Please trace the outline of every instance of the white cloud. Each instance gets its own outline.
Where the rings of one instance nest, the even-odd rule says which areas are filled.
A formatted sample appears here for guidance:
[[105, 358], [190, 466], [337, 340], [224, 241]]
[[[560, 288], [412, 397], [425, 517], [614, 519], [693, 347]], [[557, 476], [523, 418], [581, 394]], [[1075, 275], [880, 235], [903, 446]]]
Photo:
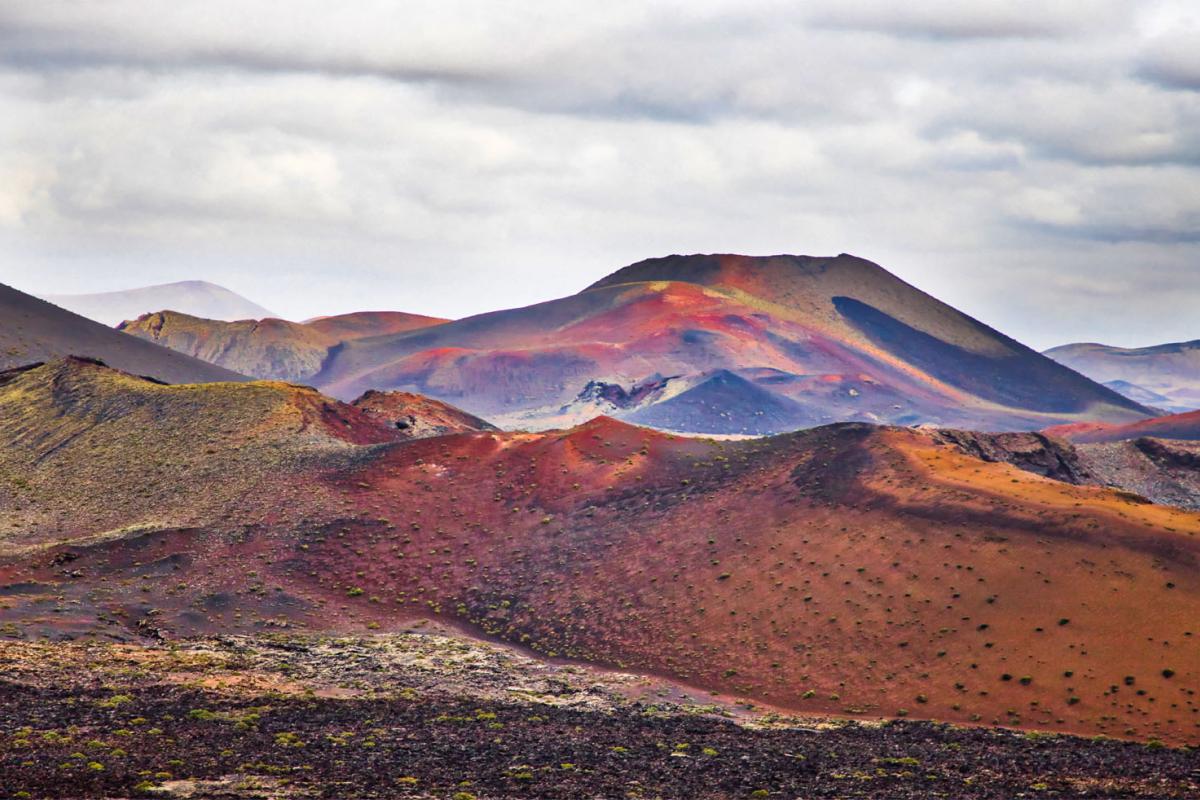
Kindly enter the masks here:
[[1044, 285], [1064, 333], [1100, 320], [1069, 283], [1120, 273], [1134, 247], [1140, 265], [1161, 277], [1145, 289], [1167, 303], [1181, 287], [1196, 288], [1200, 92], [1194, 91], [1187, 2], [824, 2], [799, 6], [779, 2], [437, 3], [176, 2], [147, 13], [140, 2], [65, 3], [8, 2], [0, 9], [0, 278], [32, 290], [70, 292], [194, 277], [220, 281], [296, 318], [374, 305], [457, 315], [574, 292], [617, 266], [653, 254], [702, 251], [860, 253], [1022, 336], [1053, 345], [1045, 317], [1013, 317], [996, 287], [1011, 277], [1013, 260], [1063, 277]]

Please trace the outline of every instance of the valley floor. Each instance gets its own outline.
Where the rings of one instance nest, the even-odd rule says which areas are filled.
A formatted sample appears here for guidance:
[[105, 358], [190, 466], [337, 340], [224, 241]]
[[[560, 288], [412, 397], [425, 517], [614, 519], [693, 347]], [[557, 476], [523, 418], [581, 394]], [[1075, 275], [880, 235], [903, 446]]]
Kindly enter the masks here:
[[786, 717], [724, 702], [653, 679], [534, 660], [506, 648], [439, 633], [416, 632], [351, 638], [280, 635], [194, 639], [153, 647], [119, 644], [0, 642], [0, 797], [361, 798], [783, 798], [993, 798], [1048, 797], [1194, 798], [1200, 795], [1200, 759], [1194, 751], [1120, 741], [913, 722], [869, 723]]

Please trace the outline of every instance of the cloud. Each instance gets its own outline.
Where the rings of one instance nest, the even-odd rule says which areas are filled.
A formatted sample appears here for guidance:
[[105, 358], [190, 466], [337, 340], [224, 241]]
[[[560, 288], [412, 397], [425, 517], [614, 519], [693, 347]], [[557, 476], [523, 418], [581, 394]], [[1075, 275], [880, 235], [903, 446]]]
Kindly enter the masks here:
[[1017, 263], [1043, 266], [1065, 280], [1046, 284], [1063, 317], [1082, 325], [1091, 313], [1065, 281], [1118, 273], [1131, 253], [1169, 279], [1149, 290], [1165, 302], [1195, 270], [1200, 93], [1186, 89], [1188, 63], [1186, 3], [1048, 2], [781, 3], [776, 0], [506, 4], [480, 0], [340, 5], [316, 0], [175, 2], [148, 13], [138, 1], [9, 4], [0, 7], [0, 278], [42, 292], [82, 291], [201, 276], [225, 284], [297, 318], [378, 305], [456, 316], [573, 292], [626, 262], [671, 251], [856, 252], [1024, 337], [1046, 320], [1008, 315], [998, 286]]
[[[720, 3], [662, 3], [651, 7], [629, 2], [614, 2], [586, 8], [564, 3], [523, 3], [524, 14], [492, 2], [364, 4], [353, 14], [330, 14], [328, 3], [302, 2], [282, 6], [271, 3], [177, 4], [150, 19], [136, 5], [119, 1], [110, 4], [82, 3], [69, 14], [58, 7], [17, 6], [25, 11], [0, 22], [0, 62], [19, 70], [47, 73], [109, 68], [166, 74], [203, 73], [313, 74], [333, 78], [366, 78], [430, 86], [452, 101], [493, 104], [554, 113], [701, 122], [729, 113], [774, 115], [836, 110], [842, 81], [829, 74], [828, 64], [836, 55], [835, 47], [814, 41], [811, 47], [793, 48], [802, 18], [774, 2], [745, 3], [735, 9]], [[794, 80], [819, 68], [825, 71], [824, 81]], [[842, 65], [837, 71], [853, 73], [854, 65]], [[863, 84], [866, 74], [846, 76]], [[319, 32], [309, 20], [322, 19]], [[262, 12], [277, 7], [278, 16]]]
[[1042, 0], [975, 0], [969, 3], [958, 0], [917, 0], [905, 4], [885, 0], [843, 0], [813, 12], [811, 19], [815, 26], [826, 29], [867, 31], [911, 38], [952, 41], [963, 40], [1061, 38], [1114, 21], [1119, 16], [1122, 4], [1105, 2], [1077, 3], [1046, 2]]
[[1189, 31], [1181, 31], [1157, 38], [1148, 43], [1143, 54], [1139, 72], [1142, 77], [1164, 87], [1200, 93], [1200, 29]]
[[969, 95], [959, 95], [935, 111], [930, 121], [930, 131], [971, 130], [988, 141], [1018, 143], [1031, 153], [1049, 159], [1074, 161], [1082, 165], [1109, 165], [1200, 164], [1200, 103], [1125, 77], [1090, 85], [1035, 77], [1017, 79], [1006, 85], [982, 85]]

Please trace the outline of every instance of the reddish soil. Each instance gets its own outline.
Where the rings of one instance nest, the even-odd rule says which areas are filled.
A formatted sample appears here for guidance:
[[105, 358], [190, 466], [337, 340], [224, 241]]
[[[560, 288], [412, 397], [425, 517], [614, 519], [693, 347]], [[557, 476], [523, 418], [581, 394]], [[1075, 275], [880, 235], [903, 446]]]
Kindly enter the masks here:
[[354, 401], [353, 406], [397, 432], [398, 438], [410, 439], [444, 435], [469, 431], [498, 430], [486, 421], [443, 402], [417, 394], [402, 392], [390, 392], [368, 391]]
[[[371, 443], [384, 427], [310, 391], [278, 384], [213, 387], [207, 396], [68, 366], [26, 372], [4, 384], [2, 470], [10, 479], [0, 570], [0, 625], [12, 636], [172, 636], [294, 627], [322, 630], [387, 629], [424, 615], [443, 618], [541, 653], [644, 671], [791, 709], [857, 716], [906, 716], [1183, 742], [1200, 742], [1200, 654], [1195, 635], [1200, 612], [1200, 514], [1147, 503], [1127, 493], [1065, 484], [969, 456], [929, 433], [849, 424], [748, 442], [716, 442], [670, 436], [602, 418], [568, 431], [535, 434], [473, 432], [400, 443]], [[93, 472], [98, 451], [112, 464], [131, 463], [164, 449], [218, 478], [199, 491], [186, 472], [160, 466], [151, 483], [144, 472]], [[204, 443], [217, 423], [224, 436]]]
[[1080, 423], [1053, 427], [1046, 430], [1047, 434], [1059, 436], [1078, 443], [1098, 443], [1124, 441], [1146, 437], [1152, 438], [1194, 441], [1200, 441], [1200, 410], [1154, 418], [1123, 425], [1097, 423]]

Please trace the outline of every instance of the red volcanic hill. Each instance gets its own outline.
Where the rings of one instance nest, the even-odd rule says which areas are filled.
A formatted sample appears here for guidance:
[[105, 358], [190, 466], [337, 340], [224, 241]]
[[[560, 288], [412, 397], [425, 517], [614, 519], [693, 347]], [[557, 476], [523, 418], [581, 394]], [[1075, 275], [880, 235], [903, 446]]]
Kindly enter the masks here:
[[306, 380], [319, 372], [331, 349], [344, 342], [362, 338], [405, 332], [440, 324], [447, 320], [399, 312], [364, 312], [319, 318], [301, 323], [272, 318], [226, 322], [196, 317], [173, 311], [161, 311], [140, 316], [135, 320], [122, 322], [117, 329], [132, 335], [257, 378], [277, 380]]
[[1056, 435], [1077, 443], [1090, 443], [1113, 442], [1137, 439], [1145, 437], [1161, 439], [1200, 441], [1200, 411], [1184, 413], [1142, 420], [1125, 425], [1116, 425], [1097, 423], [1083, 423], [1053, 427], [1046, 430], [1047, 434]]
[[[910, 286], [868, 261], [843, 254], [835, 258], [714, 256], [675, 256], [633, 264], [571, 297], [519, 309], [489, 313], [422, 330], [349, 342], [332, 352], [314, 383], [335, 396], [350, 398], [370, 388], [401, 388], [445, 399], [507, 425], [536, 427], [561, 422], [561, 413], [590, 381], [632, 386], [655, 376], [680, 376], [693, 383], [697, 376], [724, 369], [778, 398], [773, 432], [842, 419], [995, 428], [1038, 428], [1048, 423], [1095, 419], [1125, 423], [1148, 415], [1144, 408], [1021, 345]], [[719, 433], [761, 433], [736, 414]], [[744, 387], [724, 389], [735, 405], [749, 406], [756, 396]], [[630, 416], [644, 410], [640, 405], [617, 413]]]
[[[599, 412], [683, 432], [759, 435], [844, 420], [1002, 429], [1030, 429], [1085, 420], [1125, 423], [1150, 414], [1144, 407], [1061, 366], [895, 278], [876, 264], [854, 257], [694, 255], [653, 259], [626, 267], [576, 295], [524, 308], [500, 311], [441, 324], [423, 318], [389, 333], [382, 330], [328, 333], [313, 329], [325, 320], [304, 325], [271, 321], [224, 324], [163, 313], [123, 325], [125, 331], [254, 375], [303, 380], [345, 400], [372, 389], [414, 391], [451, 402], [509, 427], [538, 429], [581, 421]], [[597, 404], [587, 391], [594, 383], [621, 389], [638, 400], [620, 407]], [[729, 376], [693, 392], [716, 374]], [[662, 391], [637, 392], [651, 382]]]
[[117, 368], [171, 383], [250, 380], [246, 376], [158, 345], [122, 335], [101, 324], [4, 285], [0, 284], [0, 370], [75, 355], [101, 359]]
[[911, 716], [1189, 742], [1199, 742], [1200, 515], [1097, 487], [1073, 486], [975, 458], [926, 431], [842, 424], [771, 438], [722, 442], [675, 436], [602, 418], [572, 429], [540, 433], [468, 432], [411, 441], [390, 441], [394, 427], [302, 387], [273, 383], [167, 387], [70, 360], [4, 376], [0, 398], [0, 626], [16, 636], [154, 637], [291, 628], [338, 631], [394, 628], [416, 618], [434, 617], [551, 655], [656, 673], [783, 707], [858, 716]]
[[431, 437], [471, 431], [494, 431], [498, 429], [486, 421], [443, 402], [414, 393], [368, 391], [354, 401], [353, 406], [398, 432], [400, 438], [410, 439]]

